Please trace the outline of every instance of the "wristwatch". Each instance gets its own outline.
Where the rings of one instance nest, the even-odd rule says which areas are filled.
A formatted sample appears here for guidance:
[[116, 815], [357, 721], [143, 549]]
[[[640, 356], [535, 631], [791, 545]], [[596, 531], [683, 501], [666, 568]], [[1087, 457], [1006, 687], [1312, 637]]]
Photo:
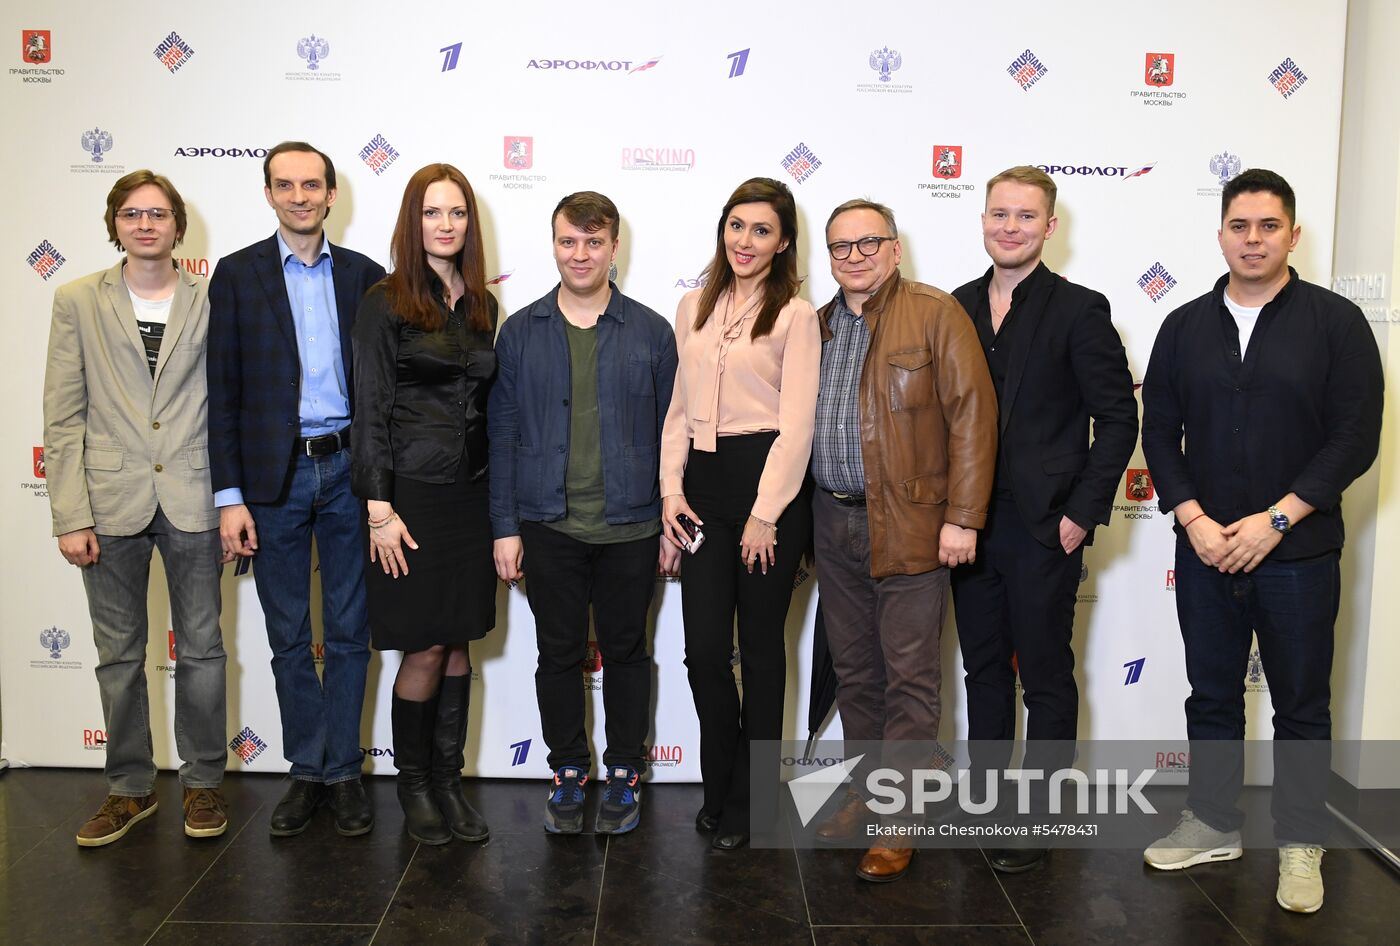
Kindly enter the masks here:
[[1291, 532], [1291, 524], [1289, 518], [1276, 506], [1269, 506], [1268, 511], [1271, 527], [1280, 533], [1286, 535]]

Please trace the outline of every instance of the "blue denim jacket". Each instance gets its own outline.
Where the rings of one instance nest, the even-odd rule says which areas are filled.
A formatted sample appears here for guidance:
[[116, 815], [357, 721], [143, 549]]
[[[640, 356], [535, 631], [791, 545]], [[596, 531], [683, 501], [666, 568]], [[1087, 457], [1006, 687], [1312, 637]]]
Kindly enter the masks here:
[[[490, 447], [490, 514], [496, 539], [519, 534], [519, 521], [557, 521], [566, 515], [565, 485], [570, 433], [571, 361], [556, 289], [508, 318], [496, 341], [498, 375], [489, 400], [487, 418]], [[614, 284], [609, 304], [597, 323], [598, 390], [606, 521], [611, 524], [643, 522], [660, 516], [659, 475], [660, 435], [672, 394], [678, 357], [671, 323], [655, 311], [621, 294]]]

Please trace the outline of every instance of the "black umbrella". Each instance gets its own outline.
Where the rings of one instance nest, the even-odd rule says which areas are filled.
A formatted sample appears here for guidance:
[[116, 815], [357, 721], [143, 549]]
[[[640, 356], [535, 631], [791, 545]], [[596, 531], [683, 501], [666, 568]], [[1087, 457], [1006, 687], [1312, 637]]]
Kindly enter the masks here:
[[811, 669], [812, 676], [809, 690], [808, 721], [809, 736], [803, 755], [804, 760], [811, 758], [818, 732], [826, 722], [834, 705], [837, 686], [837, 681], [824, 622], [824, 618], [818, 593], [818, 603], [815, 617]]

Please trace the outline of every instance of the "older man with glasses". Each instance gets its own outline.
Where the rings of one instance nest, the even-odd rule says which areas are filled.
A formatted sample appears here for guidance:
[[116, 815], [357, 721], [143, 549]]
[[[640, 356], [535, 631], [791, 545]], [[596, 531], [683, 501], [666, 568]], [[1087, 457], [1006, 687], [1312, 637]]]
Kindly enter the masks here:
[[[995, 462], [997, 406], [991, 380], [971, 321], [951, 295], [900, 276], [901, 247], [891, 209], [868, 200], [852, 200], [835, 208], [826, 226], [832, 272], [841, 290], [819, 313], [823, 342], [813, 457], [815, 546], [825, 622], [838, 681], [837, 702], [848, 741], [934, 740], [940, 721], [940, 635], [949, 589], [949, 569], [974, 560], [977, 531], [985, 522]], [[907, 870], [914, 850], [875, 845], [862, 857], [857, 876], [876, 883], [896, 880]], [[854, 837], [867, 812], [863, 798], [853, 791], [838, 811], [817, 829], [818, 840], [838, 844]]]

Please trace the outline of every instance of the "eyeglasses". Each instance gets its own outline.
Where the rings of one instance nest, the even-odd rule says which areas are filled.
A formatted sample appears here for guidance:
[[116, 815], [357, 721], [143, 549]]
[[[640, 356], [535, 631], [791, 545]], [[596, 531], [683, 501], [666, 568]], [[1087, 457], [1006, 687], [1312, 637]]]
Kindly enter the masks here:
[[849, 259], [853, 247], [858, 247], [862, 256], [869, 257], [876, 255], [879, 251], [883, 242], [894, 241], [895, 237], [885, 237], [869, 236], [856, 241], [841, 241], [830, 243], [827, 247], [833, 259], [840, 261]]
[[150, 208], [146, 209], [136, 208], [123, 208], [116, 212], [116, 218], [129, 222], [137, 222], [146, 214], [154, 224], [173, 218], [174, 214], [173, 210], [164, 208]]

